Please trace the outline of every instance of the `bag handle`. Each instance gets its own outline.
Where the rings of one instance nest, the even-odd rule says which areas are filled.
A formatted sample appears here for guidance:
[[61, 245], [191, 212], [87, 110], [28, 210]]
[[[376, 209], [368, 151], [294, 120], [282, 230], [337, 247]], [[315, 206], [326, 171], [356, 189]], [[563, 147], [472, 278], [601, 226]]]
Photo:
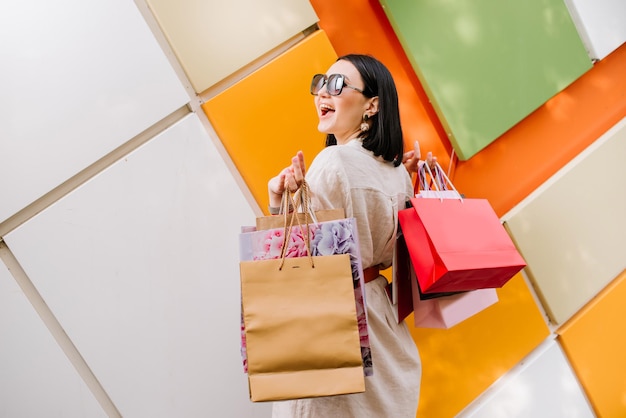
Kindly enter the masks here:
[[[415, 187], [415, 193], [417, 194], [420, 189], [425, 191], [429, 191], [433, 190], [433, 185], [436, 191], [440, 190], [447, 190], [446, 182], [442, 175], [441, 171], [435, 165], [434, 174], [431, 170], [428, 164], [424, 163], [418, 170], [417, 174], [418, 174]], [[426, 170], [430, 176], [430, 183], [427, 181]]]
[[[310, 190], [307, 182], [304, 179], [301, 187], [294, 193], [294, 197], [297, 198], [298, 202], [295, 202], [297, 206], [294, 210], [294, 217], [298, 220], [298, 224], [301, 230], [305, 236], [305, 243], [307, 246], [307, 251], [310, 255], [310, 220], [313, 220], [317, 226], [317, 221], [311, 206]], [[304, 214], [305, 219], [306, 233], [302, 230], [302, 226], [299, 221], [299, 219], [296, 214], [297, 210], [301, 207]]]
[[[423, 164], [421, 170], [426, 169], [430, 175], [431, 179], [435, 178], [435, 182], [431, 181], [435, 188], [436, 192], [443, 191], [447, 191], [447, 185], [449, 184], [451, 188], [456, 194], [461, 202], [463, 202], [463, 197], [457, 190], [451, 181], [448, 177], [443, 171], [441, 167], [438, 162], [435, 162], [435, 166], [436, 178], [433, 174], [430, 167], [427, 163]], [[418, 181], [420, 177], [418, 170]], [[443, 200], [442, 195], [439, 200]], [[425, 181], [425, 173], [423, 176]], [[427, 191], [432, 189], [428, 188]]]
[[318, 220], [314, 210], [311, 204], [310, 188], [307, 182], [304, 180], [301, 186], [294, 194], [294, 200], [296, 205], [293, 210], [297, 212], [302, 208], [302, 213], [306, 213], [310, 219], [312, 224], [318, 225]]
[[283, 193], [277, 215], [281, 215], [286, 214], [292, 211], [297, 212], [301, 209], [307, 207], [306, 211], [311, 219], [311, 222], [316, 225], [319, 223], [316, 215], [310, 203], [311, 201], [309, 194], [308, 182], [303, 182], [302, 186], [294, 193], [291, 193], [293, 197], [291, 201], [287, 201], [287, 193]]
[[[309, 215], [310, 207], [310, 199], [308, 185], [304, 180], [299, 190], [293, 193], [287, 188], [283, 193], [283, 201], [281, 201], [285, 213], [284, 228], [284, 240], [281, 249], [281, 262], [278, 270], [282, 270], [286, 256], [292, 229], [294, 226], [294, 219], [296, 220], [304, 239], [307, 252], [312, 268], [315, 267], [311, 252], [310, 239]], [[302, 206], [305, 214], [305, 227], [304, 229], [297, 214], [297, 209]], [[294, 209], [290, 214], [290, 221], [288, 222], [288, 211], [290, 204]], [[295, 202], [299, 199], [299, 203]]]

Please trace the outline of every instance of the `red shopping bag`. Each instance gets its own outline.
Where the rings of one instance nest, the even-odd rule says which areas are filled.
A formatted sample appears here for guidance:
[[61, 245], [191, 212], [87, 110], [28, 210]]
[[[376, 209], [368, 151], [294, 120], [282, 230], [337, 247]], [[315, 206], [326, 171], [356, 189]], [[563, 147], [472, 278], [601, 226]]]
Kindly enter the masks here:
[[416, 275], [411, 263], [410, 258], [402, 232], [399, 230], [394, 257], [394, 269], [393, 278], [397, 282], [394, 287], [392, 282], [386, 287], [390, 296], [397, 291], [397, 302], [394, 306], [396, 318], [399, 324], [413, 312], [414, 326], [418, 328], [427, 328], [448, 329], [484, 310], [498, 301], [497, 291], [491, 288], [471, 291], [434, 293], [424, 294], [420, 290]]
[[399, 220], [420, 287], [424, 293], [466, 291], [480, 289], [501, 287], [526, 265], [493, 209], [486, 199], [435, 199], [411, 198], [412, 207], [399, 212]]

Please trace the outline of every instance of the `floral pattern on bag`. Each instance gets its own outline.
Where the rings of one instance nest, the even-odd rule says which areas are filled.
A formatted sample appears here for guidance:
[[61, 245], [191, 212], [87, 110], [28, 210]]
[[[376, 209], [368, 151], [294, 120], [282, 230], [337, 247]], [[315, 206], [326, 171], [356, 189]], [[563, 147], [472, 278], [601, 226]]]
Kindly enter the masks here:
[[[310, 240], [312, 256], [325, 256], [341, 254], [346, 254], [350, 255], [357, 316], [364, 370], [365, 376], [370, 376], [374, 373], [368, 333], [363, 277], [358, 237], [356, 230], [356, 222], [354, 218], [349, 218], [309, 225]], [[274, 259], [280, 258], [285, 235], [284, 228], [242, 233], [240, 237], [240, 255], [241, 261]], [[302, 229], [298, 226], [294, 226], [289, 235], [286, 257], [291, 258], [308, 256], [305, 238]], [[247, 372], [247, 360], [245, 330], [242, 312], [241, 325], [241, 353], [243, 361], [244, 371]]]

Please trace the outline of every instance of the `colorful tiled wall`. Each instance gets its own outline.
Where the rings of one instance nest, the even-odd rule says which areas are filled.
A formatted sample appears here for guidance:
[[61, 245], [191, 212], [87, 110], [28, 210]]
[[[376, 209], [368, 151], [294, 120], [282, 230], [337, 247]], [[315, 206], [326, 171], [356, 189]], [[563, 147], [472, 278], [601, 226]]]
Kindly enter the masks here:
[[422, 152], [433, 151], [464, 195], [489, 199], [529, 266], [498, 291], [498, 303], [448, 330], [410, 327], [424, 363], [418, 417], [626, 417], [624, 301], [626, 184], [626, 8], [621, 0], [576, 1], [476, 2], [404, 2], [396, 0], [240, 0], [225, 2], [138, 0], [131, 3], [115, 0], [96, 5], [70, 0], [54, 6], [42, 0], [29, 0], [0, 7], [0, 55], [6, 58], [0, 68], [0, 260], [0, 416], [129, 417], [270, 417], [270, 405], [250, 403], [239, 355], [238, 229], [267, 210], [267, 179], [283, 168], [298, 149], [309, 162], [323, 146], [308, 86], [312, 74], [325, 71], [337, 57], [350, 52], [373, 54], [389, 67], [397, 83], [406, 146], [418, 139]]

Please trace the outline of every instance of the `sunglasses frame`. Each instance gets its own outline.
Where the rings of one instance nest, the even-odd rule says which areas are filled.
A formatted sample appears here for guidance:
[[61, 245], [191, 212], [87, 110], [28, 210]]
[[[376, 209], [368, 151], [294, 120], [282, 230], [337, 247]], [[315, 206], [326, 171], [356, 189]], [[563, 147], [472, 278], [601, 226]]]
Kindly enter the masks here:
[[[364, 91], [346, 82], [346, 76], [342, 74], [331, 74], [327, 76], [326, 74], [315, 74], [312, 79], [310, 89], [310, 93], [315, 96], [317, 96], [322, 88], [326, 85], [327, 93], [331, 96], [337, 96], [341, 94], [345, 86], [356, 91], [364, 95]], [[335, 78], [339, 78], [341, 81], [341, 86], [338, 90], [334, 89], [333, 90], [334, 93], [328, 90], [328, 86], [330, 81], [332, 81], [334, 86], [336, 83]], [[315, 93], [315, 91], [321, 79], [323, 82], [319, 87]]]

